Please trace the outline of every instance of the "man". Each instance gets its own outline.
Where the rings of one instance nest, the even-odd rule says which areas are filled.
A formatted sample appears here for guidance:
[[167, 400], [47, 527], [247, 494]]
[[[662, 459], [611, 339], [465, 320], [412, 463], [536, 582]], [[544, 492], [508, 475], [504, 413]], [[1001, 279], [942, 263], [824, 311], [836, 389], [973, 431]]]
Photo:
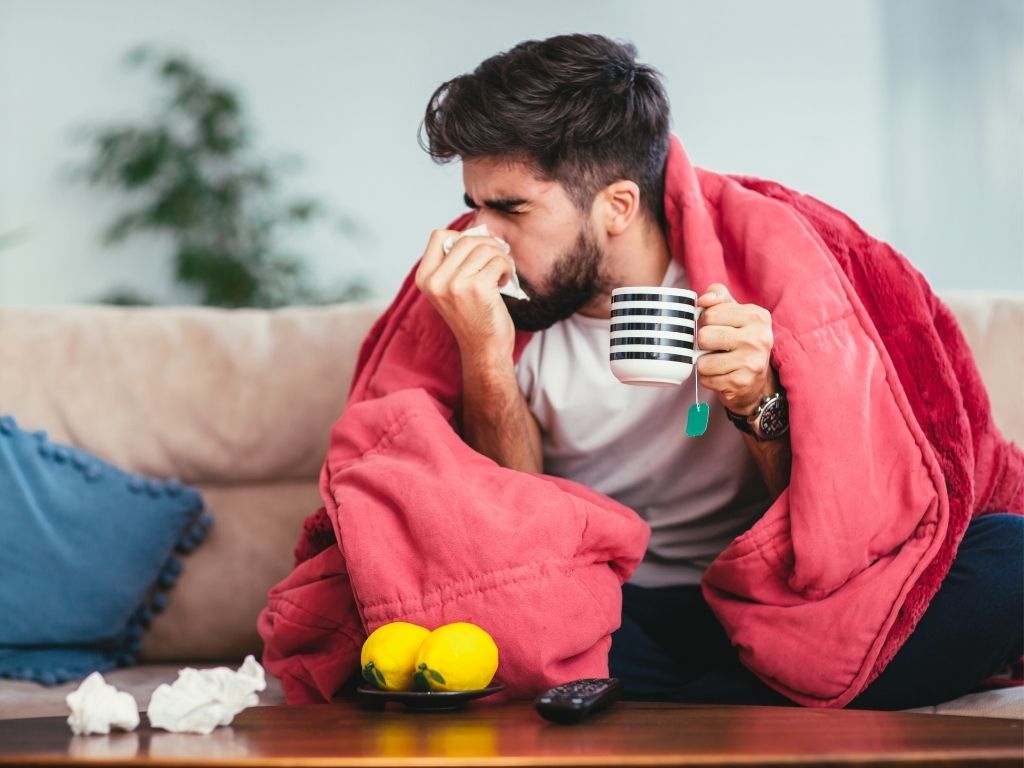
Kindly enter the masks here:
[[[999, 435], [971, 355], [951, 315], [904, 259], [835, 210], [771, 182], [695, 169], [669, 127], [668, 103], [655, 70], [636, 63], [634, 48], [594, 35], [571, 35], [524, 43], [441, 86], [428, 103], [425, 148], [438, 160], [461, 159], [469, 214], [431, 236], [421, 260], [362, 346], [346, 410], [334, 427], [320, 480], [323, 507], [305, 523], [292, 574], [272, 589], [259, 622], [267, 670], [281, 678], [289, 703], [328, 700], [357, 675], [360, 644], [376, 626], [399, 619], [432, 627], [458, 619], [478, 623], [494, 636], [501, 654], [498, 676], [518, 698], [577, 677], [620, 675], [630, 696], [684, 701], [899, 708], [936, 703], [967, 692], [1022, 652], [1024, 453]], [[700, 293], [698, 382], [713, 408], [705, 436], [686, 438], [683, 423], [693, 388], [640, 389], [620, 384], [608, 371], [609, 294], [618, 285], [683, 285]], [[528, 302], [501, 295], [514, 267]], [[472, 224], [486, 225], [489, 236], [458, 235]]]
[[[416, 284], [443, 317], [457, 340], [462, 362], [462, 429], [467, 443], [502, 466], [528, 472], [548, 472], [583, 482], [637, 510], [653, 528], [648, 554], [624, 589], [623, 626], [612, 639], [611, 667], [633, 695], [707, 701], [783, 702], [787, 700], [743, 669], [698, 588], [704, 570], [734, 538], [752, 525], [789, 484], [792, 457], [788, 429], [758, 434], [759, 408], [786, 396], [772, 363], [772, 313], [765, 307], [733, 300], [726, 285], [690, 286], [672, 258], [665, 228], [664, 170], [669, 144], [669, 108], [656, 72], [635, 62], [633, 48], [596, 36], [573, 35], [522, 44], [437, 89], [425, 117], [426, 148], [438, 160], [462, 159], [466, 203], [494, 237], [463, 237], [445, 254], [442, 243], [459, 233], [447, 229], [433, 232], [416, 273]], [[915, 697], [922, 677], [946, 677], [934, 693], [941, 699], [965, 692], [1021, 652], [1021, 518], [1002, 517], [980, 520], [968, 531], [949, 581], [970, 581], [970, 585], [940, 591], [919, 629], [883, 675], [854, 704], [869, 706], [908, 706], [927, 702]], [[695, 363], [700, 385], [715, 394], [707, 436], [688, 440], [680, 430], [693, 389], [643, 390], [620, 385], [608, 370], [607, 339], [611, 289], [628, 285], [668, 285], [701, 290], [699, 347], [713, 352]], [[947, 632], [973, 599], [990, 599], [1002, 590], [1007, 600], [993, 600], [968, 654], [980, 663], [965, 662]], [[497, 288], [511, 278], [511, 261], [494, 238], [507, 241], [528, 302], [500, 295]], [[536, 332], [514, 365], [513, 352], [516, 329]]]

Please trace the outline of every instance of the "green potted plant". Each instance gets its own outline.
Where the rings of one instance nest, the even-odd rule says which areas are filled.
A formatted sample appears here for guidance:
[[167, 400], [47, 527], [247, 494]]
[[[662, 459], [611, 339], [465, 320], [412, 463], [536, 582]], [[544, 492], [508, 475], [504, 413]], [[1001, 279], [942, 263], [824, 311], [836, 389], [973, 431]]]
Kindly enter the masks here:
[[[90, 184], [127, 193], [133, 205], [105, 228], [104, 243], [115, 244], [138, 232], [160, 232], [173, 240], [173, 273], [176, 281], [192, 290], [201, 304], [228, 307], [270, 307], [299, 303], [320, 303], [358, 298], [366, 294], [365, 286], [357, 279], [325, 291], [314, 285], [304, 259], [287, 248], [282, 234], [328, 216], [327, 206], [312, 198], [282, 199], [279, 176], [288, 168], [265, 161], [253, 154], [247, 121], [238, 92], [207, 75], [197, 64], [181, 53], [161, 54], [148, 47], [140, 47], [128, 54], [129, 65], [150, 67], [162, 83], [165, 97], [160, 113], [146, 122], [88, 128], [84, 134], [91, 146], [91, 155], [74, 175]], [[151, 303], [131, 289], [119, 289], [104, 296], [103, 300], [120, 304]], [[351, 236], [359, 231], [351, 218], [336, 217], [339, 228]]]

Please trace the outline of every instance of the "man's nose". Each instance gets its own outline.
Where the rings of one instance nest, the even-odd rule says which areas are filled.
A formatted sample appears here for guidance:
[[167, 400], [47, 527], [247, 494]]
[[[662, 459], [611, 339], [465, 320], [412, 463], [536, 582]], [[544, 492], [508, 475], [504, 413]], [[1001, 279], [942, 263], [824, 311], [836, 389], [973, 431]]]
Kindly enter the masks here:
[[472, 226], [486, 225], [490, 235], [497, 237], [504, 240], [503, 223], [501, 217], [491, 210], [484, 208], [480, 208], [476, 210], [472, 223]]

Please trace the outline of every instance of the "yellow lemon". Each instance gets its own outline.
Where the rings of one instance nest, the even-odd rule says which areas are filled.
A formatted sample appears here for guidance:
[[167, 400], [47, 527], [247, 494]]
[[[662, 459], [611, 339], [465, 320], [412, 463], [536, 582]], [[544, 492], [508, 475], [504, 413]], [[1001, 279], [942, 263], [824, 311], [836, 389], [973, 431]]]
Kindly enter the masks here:
[[439, 627], [429, 634], [420, 646], [415, 659], [415, 673], [412, 678], [415, 690], [446, 691], [474, 690], [488, 687], [498, 667], [498, 648], [489, 634], [477, 625], [466, 622], [456, 622]]
[[362, 677], [372, 685], [384, 690], [398, 691], [411, 690], [417, 652], [421, 644], [431, 633], [426, 628], [411, 623], [398, 621], [380, 626], [368, 636], [361, 649], [361, 659]]

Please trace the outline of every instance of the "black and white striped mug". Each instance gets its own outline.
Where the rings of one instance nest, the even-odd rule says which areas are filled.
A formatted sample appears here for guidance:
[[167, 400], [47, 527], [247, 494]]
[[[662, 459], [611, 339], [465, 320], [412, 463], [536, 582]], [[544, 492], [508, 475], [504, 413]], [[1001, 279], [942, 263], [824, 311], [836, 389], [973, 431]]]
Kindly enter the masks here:
[[696, 344], [697, 321], [702, 311], [696, 304], [698, 294], [687, 289], [658, 286], [630, 286], [613, 289], [611, 297], [610, 340], [610, 365], [612, 373], [623, 383], [645, 386], [679, 386], [689, 378], [697, 358], [705, 353]]

